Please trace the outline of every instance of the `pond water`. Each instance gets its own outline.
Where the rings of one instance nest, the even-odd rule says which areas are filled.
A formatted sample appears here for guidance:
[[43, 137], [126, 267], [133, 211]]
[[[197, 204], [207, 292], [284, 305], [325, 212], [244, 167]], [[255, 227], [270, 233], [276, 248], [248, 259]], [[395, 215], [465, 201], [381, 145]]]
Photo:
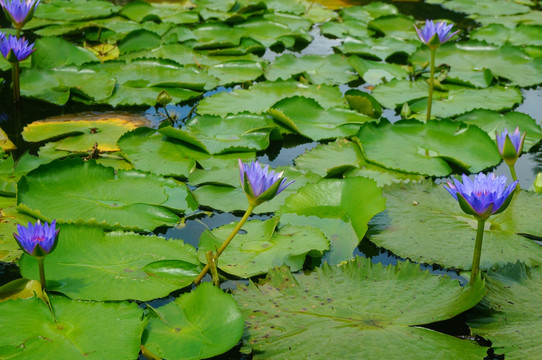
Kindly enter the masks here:
[[[35, 155], [44, 142], [32, 143], [25, 142], [20, 135], [23, 127], [35, 121], [54, 116], [87, 112], [99, 114], [120, 110], [128, 114], [146, 118], [152, 128], [158, 128], [164, 118], [159, 108], [146, 106], [121, 106], [115, 109], [107, 105], [86, 105], [72, 100], [62, 106], [53, 105], [44, 101], [23, 97], [18, 105], [12, 104], [10, 86], [2, 86], [0, 94], [0, 125], [17, 147], [13, 152], [16, 159], [27, 151]], [[225, 212], [204, 207], [187, 217], [182, 226], [176, 227], [159, 227], [153, 232], [169, 239], [182, 239], [187, 243], [197, 247], [202, 233], [208, 229], [213, 229], [240, 219], [242, 214], [237, 211]], [[329, 144], [329, 140], [314, 141], [304, 136], [289, 134], [278, 140], [272, 140], [267, 149], [257, 152], [257, 160], [273, 167], [295, 165], [295, 159], [322, 144]], [[448, 10], [436, 4], [428, 4], [421, 2], [387, 1], [396, 6], [402, 14], [412, 16], [417, 20], [434, 19], [447, 19], [454, 22], [456, 27], [462, 30], [460, 40], [468, 39], [468, 32], [479, 25], [464, 14]], [[321, 34], [320, 24], [316, 24], [309, 33], [314, 38], [311, 43], [300, 49], [289, 49], [277, 52], [267, 48], [262, 57], [271, 63], [284, 54], [307, 55], [329, 55], [339, 52], [334, 48], [341, 45], [341, 39], [328, 38]], [[530, 189], [538, 172], [542, 172], [542, 151], [536, 146], [531, 152], [522, 155], [516, 165], [520, 186], [524, 189]], [[404, 259], [383, 248], [379, 247], [369, 240], [371, 234], [378, 232], [373, 223], [369, 223], [367, 236], [354, 251], [353, 255], [371, 258], [374, 263], [395, 264]], [[207, 92], [199, 98], [176, 105], [167, 105], [168, 112], [183, 120], [176, 123], [176, 127], [182, 127], [189, 118], [196, 116], [198, 101], [218, 93], [242, 89], [241, 85], [226, 87], [220, 87]], [[542, 87], [534, 86], [520, 89], [524, 101], [513, 110], [530, 115], [538, 125], [542, 125]], [[432, 324], [427, 327], [456, 336], [470, 336], [465, 317], [461, 315], [446, 321]], [[18, 266], [0, 262], [0, 286], [20, 276]], [[437, 275], [446, 274], [466, 286], [467, 280], [459, 275], [459, 271], [446, 269], [440, 266], [430, 264], [421, 266]], [[359, 80], [338, 86], [343, 95], [350, 90], [355, 89], [370, 93], [374, 86]], [[146, 302], [153, 307], [158, 307], [172, 301], [181, 294], [191, 289], [187, 289], [173, 293], [168, 297]], [[239, 346], [215, 359], [250, 359], [251, 355], [242, 355]], [[399, 121], [401, 117], [397, 110], [384, 109], [382, 116], [392, 123]], [[329, 260], [328, 255], [324, 255], [322, 259], [312, 258], [305, 263], [305, 270], [312, 269]], [[222, 283], [222, 289], [234, 289], [239, 283], [248, 284], [247, 280], [237, 280], [233, 277]], [[509, 175], [508, 167], [503, 163], [493, 168], [497, 175]], [[266, 220], [272, 218], [272, 214], [253, 214], [250, 219]], [[354, 5], [365, 5], [371, 1], [350, 2]], [[442, 183], [445, 177], [435, 177], [436, 183]], [[0, 25], [5, 28], [9, 25], [4, 21]], [[10, 79], [6, 71], [4, 77]], [[142, 354], [139, 359], [147, 359]]]

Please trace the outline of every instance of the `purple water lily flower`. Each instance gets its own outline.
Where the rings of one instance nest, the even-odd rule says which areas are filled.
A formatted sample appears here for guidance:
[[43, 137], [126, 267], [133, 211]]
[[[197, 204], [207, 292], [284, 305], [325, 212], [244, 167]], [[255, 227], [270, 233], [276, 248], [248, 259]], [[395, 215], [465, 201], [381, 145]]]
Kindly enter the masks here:
[[294, 181], [287, 182], [286, 184], [287, 178], [282, 178], [283, 172], [276, 173], [273, 171], [269, 171], [269, 166], [262, 167], [258, 161], [254, 161], [249, 164], [245, 164], [239, 159], [241, 185], [251, 205], [256, 206], [272, 198], [281, 192]]
[[511, 185], [506, 186], [507, 177], [503, 175], [496, 177], [493, 172], [487, 175], [480, 173], [474, 177], [474, 181], [464, 174], [462, 175], [463, 183], [453, 178], [453, 182], [447, 181], [448, 186], [444, 185], [444, 187], [459, 203], [462, 210], [467, 214], [474, 215], [476, 219], [486, 219], [490, 216], [501, 212], [505, 210], [510, 202], [518, 181], [514, 181]]
[[438, 21], [435, 23], [431, 20], [426, 20], [425, 26], [421, 29], [417, 28], [419, 27], [414, 26], [420, 40], [424, 43], [431, 47], [432, 46], [437, 47], [447, 41], [452, 37], [459, 32], [459, 30], [455, 32], [451, 33], [450, 32], [454, 24], [448, 24], [443, 21]]
[[519, 127], [516, 127], [515, 131], [511, 134], [509, 134], [507, 129], [505, 128], [501, 134], [496, 133], [496, 139], [499, 151], [503, 158], [507, 164], [509, 163], [514, 164], [517, 158], [521, 155], [526, 134], [520, 132]]
[[0, 4], [4, 10], [7, 20], [11, 22], [15, 28], [20, 29], [29, 21], [30, 21], [33, 16], [34, 11], [36, 7], [40, 2], [40, 0], [0, 0]]
[[3, 39], [0, 35], [0, 52], [4, 58], [6, 58], [10, 63], [14, 63], [22, 61], [26, 59], [35, 51], [34, 44], [30, 44], [24, 37], [18, 38], [14, 35], [8, 35], [3, 37]]
[[21, 225], [17, 225], [17, 229], [18, 233], [13, 234], [17, 242], [23, 251], [32, 256], [42, 258], [55, 249], [59, 230], [55, 228], [56, 224], [56, 219], [49, 225], [46, 221], [43, 225], [39, 220], [34, 225], [29, 222], [27, 227]]

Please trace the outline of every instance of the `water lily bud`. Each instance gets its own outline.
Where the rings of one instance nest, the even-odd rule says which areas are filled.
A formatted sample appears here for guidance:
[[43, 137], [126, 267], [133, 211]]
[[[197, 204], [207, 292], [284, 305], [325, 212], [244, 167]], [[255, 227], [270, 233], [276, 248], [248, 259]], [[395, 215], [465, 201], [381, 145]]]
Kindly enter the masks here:
[[498, 149], [504, 161], [509, 165], [513, 165], [518, 159], [522, 152], [526, 133], [520, 133], [518, 126], [513, 133], [509, 134], [507, 128], [500, 134], [496, 133], [496, 138]]
[[156, 99], [156, 102], [159, 104], [164, 107], [168, 104], [172, 102], [172, 97], [164, 90], [162, 90], [158, 95]]

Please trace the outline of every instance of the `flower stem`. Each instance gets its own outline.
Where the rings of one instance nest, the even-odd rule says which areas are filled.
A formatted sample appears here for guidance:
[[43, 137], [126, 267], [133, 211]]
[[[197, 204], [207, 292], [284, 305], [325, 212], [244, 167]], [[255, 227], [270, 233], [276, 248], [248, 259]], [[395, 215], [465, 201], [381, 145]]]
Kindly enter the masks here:
[[[223, 252], [244, 224], [256, 206], [251, 205], [250, 204], [244, 215], [225, 241], [222, 244], [215, 254], [214, 259], [215, 263], [217, 262], [218, 258]], [[210, 266], [209, 261], [207, 264], [198, 276], [194, 281], [194, 284], [198, 285], [202, 279], [209, 270]]]
[[13, 101], [17, 103], [19, 102], [20, 98], [20, 93], [19, 72], [19, 62], [16, 62], [12, 64], [12, 77], [13, 97]]
[[37, 258], [39, 266], [40, 281], [42, 289], [42, 291], [45, 291], [46, 287], [45, 273], [44, 268], [44, 257], [39, 257], [41, 258]]
[[430, 49], [430, 72], [429, 85], [428, 100], [427, 109], [426, 122], [428, 122], [429, 121], [431, 117], [432, 101], [434, 85], [435, 63], [436, 51], [436, 49]]
[[483, 238], [485, 223], [486, 219], [478, 219], [477, 233], [475, 247], [474, 252], [470, 279], [469, 284], [472, 285], [476, 279], [479, 269], [481, 255]]
[[[513, 181], [517, 181], [518, 180], [517, 177], [515, 169], [515, 165], [513, 164], [508, 164]], [[520, 182], [518, 182], [516, 187], [519, 191], [521, 189], [519, 183]]]

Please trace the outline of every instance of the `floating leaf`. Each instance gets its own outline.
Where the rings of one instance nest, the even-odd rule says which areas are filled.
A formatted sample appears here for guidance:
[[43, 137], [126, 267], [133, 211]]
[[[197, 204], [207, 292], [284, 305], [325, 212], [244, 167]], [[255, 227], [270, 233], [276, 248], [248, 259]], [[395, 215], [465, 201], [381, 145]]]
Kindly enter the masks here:
[[436, 3], [441, 4], [444, 8], [469, 14], [489, 15], [494, 16], [516, 14], [526, 13], [530, 11], [530, 7], [518, 3], [505, 0], [451, 0], [447, 1], [441, 0], [429, 0], [428, 3]]
[[77, 20], [82, 20], [94, 18], [107, 17], [111, 15], [119, 9], [119, 7], [108, 1], [96, 0], [57, 0], [40, 4], [43, 6], [37, 6], [35, 12], [35, 17], [44, 19], [68, 21]]
[[355, 56], [350, 56], [348, 61], [352, 66], [367, 83], [375, 85], [395, 79], [404, 79], [408, 77], [408, 72], [398, 65], [394, 64], [390, 64], [368, 60]]
[[0, 149], [2, 149], [4, 151], [10, 151], [15, 149], [16, 148], [12, 141], [11, 141], [5, 132], [0, 128]]
[[495, 139], [495, 134], [498, 133], [500, 134], [505, 128], [512, 132], [517, 127], [519, 127], [520, 131], [526, 133], [523, 150], [527, 152], [542, 139], [542, 131], [540, 127], [532, 117], [526, 114], [519, 112], [509, 112], [502, 114], [495, 111], [485, 110], [479, 109], [463, 115], [455, 119], [455, 120], [478, 126], [487, 133], [493, 139]]
[[[0, 349], [2, 354], [12, 358], [38, 359], [78, 359], [82, 358], [100, 360], [108, 358], [123, 359], [133, 359], [137, 357], [140, 350], [140, 340], [146, 324], [142, 309], [135, 303], [122, 302], [118, 303], [91, 302], [73, 301], [61, 296], [49, 296], [56, 318], [56, 322], [52, 316], [50, 310], [44, 302], [36, 297], [24, 300], [18, 299], [0, 303], [0, 316], [2, 320], [0, 327]], [[90, 331], [93, 329], [100, 329], [100, 331]]]
[[307, 79], [311, 84], [345, 84], [358, 78], [349, 64], [346, 57], [336, 54], [328, 55], [324, 56], [320, 55], [307, 55], [298, 57], [293, 54], [285, 54], [276, 58], [273, 63], [267, 67], [265, 77], [272, 82], [278, 79], [287, 80], [293, 76], [300, 75]]
[[185, 185], [174, 180], [136, 171], [119, 171], [116, 175], [113, 168], [98, 165], [92, 160], [85, 162], [79, 158], [61, 161], [57, 160], [42, 166], [26, 175], [19, 181], [17, 202], [18, 208], [47, 221], [55, 219], [60, 223], [94, 224], [107, 228], [118, 228], [152, 230], [159, 226], [177, 224], [178, 216], [169, 209], [179, 212], [196, 209], [197, 205]]
[[[104, 301], [129, 299], [145, 301], [167, 296], [170, 292], [190, 285], [200, 272], [201, 268], [196, 256], [195, 249], [179, 240], [168, 240], [154, 236], [143, 236], [132, 233], [112, 232], [105, 234], [103, 229], [90, 227], [62, 226], [59, 235], [58, 244], [54, 251], [45, 260], [47, 272], [48, 290], [62, 293], [73, 299]], [[19, 263], [22, 276], [29, 279], [39, 279], [38, 262], [34, 257], [24, 254]], [[169, 271], [164, 271], [169, 264]]]
[[[312, 252], [322, 253], [329, 248], [329, 241], [321, 231], [307, 226], [296, 226], [286, 225], [277, 229], [279, 218], [272, 218], [265, 221], [253, 220], [244, 224], [241, 230], [219, 258], [218, 267], [226, 273], [245, 278], [267, 273], [268, 269], [286, 264], [292, 271], [302, 270], [307, 253]], [[206, 263], [205, 253], [209, 251], [216, 251], [231, 232], [237, 224], [233, 223], [211, 230], [205, 230], [199, 240], [198, 254], [200, 261]]]
[[413, 18], [405, 15], [397, 15], [393, 15], [381, 16], [374, 20], [373, 20], [368, 24], [369, 28], [375, 30], [379, 33], [391, 38], [405, 40], [418, 40], [418, 37], [414, 29], [415, 22]]
[[542, 274], [539, 267], [529, 268], [519, 262], [515, 264], [508, 264], [489, 272], [487, 278], [488, 293], [477, 314], [473, 314], [468, 322], [472, 329], [472, 333], [491, 339], [493, 349], [497, 354], [506, 353], [506, 359], [537, 359], [542, 349], [540, 342], [541, 317], [539, 300], [542, 296]]
[[191, 90], [180, 88], [162, 86], [150, 87], [130, 86], [133, 84], [117, 84], [115, 91], [112, 96], [105, 101], [108, 105], [117, 106], [143, 105], [154, 106], [156, 103], [156, 99], [160, 92], [164, 90], [172, 97], [174, 103], [178, 103], [200, 96], [202, 93]]
[[89, 50], [74, 45], [58, 37], [46, 37], [37, 39], [35, 43], [35, 50], [32, 56], [32, 67], [47, 69], [56, 68], [67, 65], [79, 65], [88, 62], [98, 61], [98, 58]]
[[286, 224], [310, 226], [322, 230], [331, 243], [331, 250], [326, 259], [330, 264], [337, 264], [345, 260], [351, 259], [353, 251], [364, 236], [368, 228], [367, 224], [372, 217], [385, 209], [385, 201], [382, 197], [381, 191], [373, 180], [360, 177], [353, 177], [342, 180], [330, 179], [324, 179], [316, 183], [308, 184], [286, 199], [285, 203], [280, 208], [281, 222]]
[[296, 132], [313, 140], [331, 139], [331, 138], [351, 136], [355, 134], [364, 123], [375, 121], [375, 119], [362, 115], [356, 111], [347, 109], [340, 107], [325, 109], [313, 99], [300, 96], [293, 96], [295, 97], [286, 98], [274, 104], [268, 112], [274, 119], [286, 127]]
[[251, 114], [238, 114], [224, 117], [208, 115], [200, 116], [192, 118], [186, 125], [184, 129], [176, 129], [170, 126], [166, 128], [162, 127], [159, 131], [163, 134], [183, 141], [197, 147], [210, 154], [218, 154], [228, 152], [257, 151], [266, 149], [269, 145], [269, 138], [271, 130], [277, 128], [268, 122], [264, 116]]
[[484, 297], [485, 291], [483, 281], [476, 281], [473, 287], [460, 287], [456, 280], [445, 277], [437, 277], [409, 262], [400, 262], [395, 266], [384, 267], [380, 264], [372, 264], [369, 259], [358, 258], [339, 267], [326, 265], [310, 274], [292, 274], [284, 267], [271, 271], [266, 281], [258, 285], [240, 286], [234, 294], [247, 320], [248, 337], [247, 342], [254, 350], [254, 359], [317, 358], [334, 358], [339, 350], [342, 358], [383, 359], [408, 359], [433, 358], [436, 351], [447, 358], [480, 360], [485, 356], [486, 349], [469, 342], [416, 325], [426, 324], [451, 318], [472, 307]]
[[150, 318], [143, 342], [144, 349], [157, 356], [171, 360], [189, 360], [209, 358], [223, 353], [235, 346], [243, 334], [244, 322], [241, 312], [232, 296], [213, 286], [209, 283], [203, 283], [192, 292], [182, 295], [174, 301], [162, 307], [152, 310], [159, 316]]
[[0, 222], [0, 261], [5, 262], [13, 262], [19, 259], [22, 253], [22, 251], [13, 236], [13, 233], [17, 232], [17, 223], [26, 226], [30, 222], [35, 222], [34, 218], [18, 212], [15, 208], [16, 200], [15, 198], [6, 198], [2, 197], [1, 199], [6, 203], [1, 205], [0, 206], [0, 216], [2, 220]]
[[417, 46], [412, 43], [389, 37], [373, 38], [369, 37], [360, 39], [349, 36], [347, 36], [342, 45], [337, 47], [338, 50], [345, 54], [354, 54], [371, 59], [384, 60], [393, 55], [410, 55], [416, 51]]
[[377, 125], [368, 124], [362, 127], [358, 135], [365, 157], [370, 161], [386, 168], [404, 172], [434, 176], [445, 176], [450, 174], [452, 170], [450, 163], [474, 174], [501, 162], [501, 157], [494, 142], [486, 133], [475, 126], [467, 126], [447, 120], [430, 121], [426, 124], [416, 121], [399, 121], [393, 125], [388, 122]]
[[159, 20], [166, 22], [177, 24], [183, 24], [196, 23], [200, 20], [196, 11], [189, 11], [189, 9], [182, 4], [184, 1], [172, 3], [150, 3], [143, 1], [134, 1], [127, 4], [122, 8], [121, 13], [124, 16], [137, 22], [141, 22], [147, 19], [154, 20]]
[[[470, 270], [476, 234], [477, 222], [473, 217], [464, 213], [456, 201], [443, 187], [426, 183], [398, 185], [384, 191], [387, 202], [387, 213], [374, 219], [374, 223], [377, 227], [377, 233], [369, 238], [374, 243], [391, 251], [397, 255], [421, 263], [438, 264], [450, 268]], [[524, 192], [516, 193], [510, 207], [500, 215], [492, 216], [486, 221], [480, 267], [484, 269], [520, 260], [530, 265], [540, 264], [542, 260], [542, 248], [531, 240], [516, 234], [529, 234], [537, 236], [542, 235], [542, 228], [539, 222], [533, 220], [541, 210], [541, 195]]]
[[118, 114], [110, 113], [97, 116], [90, 116], [87, 114], [75, 114], [65, 115], [61, 117], [51, 118], [44, 121], [36, 121], [26, 126], [23, 130], [22, 135], [24, 140], [30, 142], [40, 142], [46, 140], [61, 137], [65, 138], [55, 142], [55, 146], [56, 150], [76, 152], [83, 152], [92, 150], [96, 143], [100, 151], [106, 151], [110, 152], [120, 150], [116, 142], [124, 133], [134, 129], [138, 126], [145, 123], [144, 119]]
[[337, 87], [326, 85], [306, 85], [293, 81], [278, 81], [274, 82], [264, 82], [253, 85], [250, 89], [240, 89], [229, 92], [222, 92], [203, 99], [199, 103], [196, 111], [200, 114], [218, 115], [222, 116], [244, 112], [259, 114], [266, 111], [277, 102], [283, 98], [295, 96], [303, 96], [315, 99], [322, 107], [326, 109], [331, 107], [344, 106], [345, 102], [340, 91]]
[[491, 25], [481, 28], [473, 30], [470, 34], [470, 38], [474, 40], [482, 40], [492, 44], [503, 45], [506, 43], [521, 47], [527, 45], [542, 46], [542, 25], [525, 25], [521, 24], [513, 29], [507, 28], [506, 26], [499, 24], [491, 24]]

